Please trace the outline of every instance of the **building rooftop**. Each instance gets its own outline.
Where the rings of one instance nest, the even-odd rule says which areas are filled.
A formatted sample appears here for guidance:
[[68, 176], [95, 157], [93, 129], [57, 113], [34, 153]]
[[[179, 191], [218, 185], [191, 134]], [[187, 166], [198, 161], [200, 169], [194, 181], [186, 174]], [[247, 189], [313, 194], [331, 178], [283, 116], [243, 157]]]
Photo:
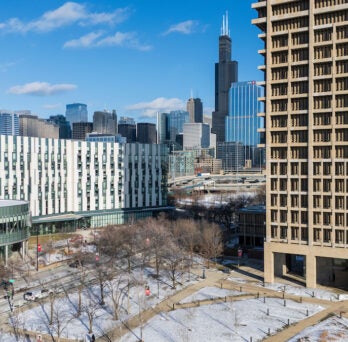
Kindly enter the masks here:
[[266, 211], [266, 207], [263, 205], [253, 205], [255, 206], [250, 206], [243, 208], [242, 208], [238, 211], [251, 212], [259, 212], [261, 213]]
[[0, 199], [0, 207], [12, 206], [17, 205], [25, 204], [29, 203], [27, 201], [19, 200], [8, 200]]

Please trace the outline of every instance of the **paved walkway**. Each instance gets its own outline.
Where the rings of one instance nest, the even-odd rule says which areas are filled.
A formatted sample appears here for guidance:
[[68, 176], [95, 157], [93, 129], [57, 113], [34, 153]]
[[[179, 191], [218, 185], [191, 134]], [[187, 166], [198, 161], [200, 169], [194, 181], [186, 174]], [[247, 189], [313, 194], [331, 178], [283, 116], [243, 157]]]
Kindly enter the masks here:
[[[132, 317], [128, 320], [124, 321], [122, 326], [116, 328], [108, 333], [107, 336], [111, 341], [117, 341], [124, 335], [144, 324], [156, 315], [162, 312], [168, 312], [175, 309], [175, 305], [183, 299], [193, 294], [199, 290], [205, 287], [218, 286], [222, 281], [226, 279], [226, 275], [221, 272], [211, 269], [206, 269], [205, 274], [206, 274], [206, 278], [192, 285], [190, 285], [179, 291], [175, 294], [169, 298], [165, 299], [159, 303], [154, 307], [144, 311], [140, 314]], [[194, 269], [193, 272], [200, 276], [202, 272], [201, 269]], [[105, 341], [106, 336], [97, 339], [97, 342]], [[140, 335], [136, 337], [140, 339]]]
[[[130, 318], [111, 331], [103, 337], [97, 338], [97, 342], [116, 342], [124, 335], [145, 324], [156, 315], [162, 312], [166, 312], [184, 307], [193, 307], [197, 306], [197, 302], [180, 305], [176, 305], [182, 300], [203, 288], [214, 286], [237, 290], [248, 294], [247, 295], [235, 298], [232, 296], [225, 297], [227, 301], [236, 300], [241, 300], [253, 297], [274, 297], [283, 298], [284, 293], [260, 286], [263, 275], [262, 270], [255, 269], [251, 266], [241, 266], [240, 269], [235, 271], [234, 275], [247, 281], [243, 283], [231, 280], [227, 280], [230, 276], [212, 268], [205, 270], [206, 278], [186, 287], [170, 297], [165, 299], [154, 307]], [[311, 297], [301, 297], [294, 295], [284, 294], [285, 298], [289, 299], [317, 304], [326, 307], [322, 311], [297, 323], [285, 328], [275, 335], [263, 340], [267, 342], [272, 342], [287, 341], [294, 336], [306, 328], [316, 324], [332, 314], [338, 315], [342, 314], [348, 318], [348, 301], [335, 302]], [[191, 270], [199, 276], [202, 276], [202, 267], [197, 267]], [[216, 303], [217, 299], [213, 300], [206, 300], [199, 304], [202, 305]], [[289, 281], [285, 281], [277, 278], [277, 282], [289, 284]], [[62, 339], [65, 342], [72, 341], [76, 342], [76, 340]], [[141, 336], [133, 336], [138, 340]], [[36, 334], [30, 334], [32, 337]]]
[[[234, 298], [231, 296], [226, 297], [226, 301], [235, 300], [241, 300], [258, 296], [274, 297], [283, 298], [283, 293], [264, 287], [259, 287], [260, 279], [263, 274], [261, 270], [255, 270], [251, 267], [247, 266], [241, 266], [239, 275], [237, 270], [238, 277], [246, 279], [250, 281], [244, 284], [225, 279], [229, 276], [214, 269], [206, 270], [206, 279], [185, 288], [171, 297], [164, 300], [153, 308], [145, 311], [140, 315], [135, 316], [124, 322], [123, 326], [117, 328], [108, 334], [109, 341], [117, 341], [124, 335], [140, 326], [144, 326], [145, 323], [153, 317], [161, 312], [166, 312], [184, 307], [196, 307], [198, 303], [188, 303], [184, 305], [174, 305], [183, 299], [193, 294], [204, 287], [214, 286], [237, 290], [247, 293], [245, 296]], [[296, 295], [284, 294], [285, 298], [289, 299], [317, 304], [325, 307], [325, 309], [307, 318], [285, 328], [281, 331], [263, 340], [266, 342], [274, 342], [287, 341], [291, 338], [305, 329], [318, 323], [332, 314], [347, 316], [348, 310], [348, 301], [334, 302], [322, 299], [309, 297], [301, 297]], [[217, 299], [207, 300], [199, 304], [206, 305], [216, 303]], [[104, 338], [97, 338], [98, 342], [106, 341]], [[276, 281], [285, 283], [281, 278]], [[201, 268], [195, 272], [201, 272]], [[288, 284], [292, 282], [284, 281]], [[140, 338], [140, 336], [135, 336], [135, 338]]]

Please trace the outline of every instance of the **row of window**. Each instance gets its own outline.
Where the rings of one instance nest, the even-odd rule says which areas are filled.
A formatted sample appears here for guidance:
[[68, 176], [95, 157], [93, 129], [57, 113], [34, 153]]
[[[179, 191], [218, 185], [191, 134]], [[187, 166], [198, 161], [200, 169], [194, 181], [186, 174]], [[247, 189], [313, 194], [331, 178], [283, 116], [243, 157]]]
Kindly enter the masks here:
[[[331, 229], [313, 228], [313, 241], [319, 243], [331, 243], [333, 242], [337, 244], [348, 244], [348, 235], [346, 231], [342, 229], [337, 229], [333, 230]], [[301, 241], [308, 242], [308, 229], [304, 227], [298, 228], [300, 227], [283, 227], [271, 226], [271, 238], [274, 239], [288, 240], [290, 239], [294, 241]], [[290, 236], [287, 235], [290, 234]]]

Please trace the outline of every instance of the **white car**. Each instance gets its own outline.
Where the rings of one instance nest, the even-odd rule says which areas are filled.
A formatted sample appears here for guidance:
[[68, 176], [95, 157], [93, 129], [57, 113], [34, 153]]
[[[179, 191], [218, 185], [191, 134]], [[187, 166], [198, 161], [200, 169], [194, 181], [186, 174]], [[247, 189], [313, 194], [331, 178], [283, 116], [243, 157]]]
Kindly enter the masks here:
[[27, 291], [24, 295], [24, 299], [28, 301], [34, 301], [45, 297], [51, 294], [53, 294], [53, 290], [51, 289], [41, 289], [43, 290], [33, 291]]
[[24, 296], [24, 300], [31, 301], [33, 301], [40, 298], [41, 297], [39, 292], [30, 291], [26, 291], [28, 292], [25, 292], [23, 298]]

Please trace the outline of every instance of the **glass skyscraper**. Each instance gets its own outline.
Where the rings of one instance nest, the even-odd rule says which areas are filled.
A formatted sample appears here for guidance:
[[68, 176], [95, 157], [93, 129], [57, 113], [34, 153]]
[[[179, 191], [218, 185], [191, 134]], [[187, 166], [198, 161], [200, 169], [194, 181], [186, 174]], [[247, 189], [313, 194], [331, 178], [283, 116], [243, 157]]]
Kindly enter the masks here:
[[171, 111], [169, 114], [169, 124], [170, 138], [171, 142], [176, 140], [176, 135], [181, 134], [183, 133], [183, 129], [184, 123], [189, 123], [190, 118], [189, 117], [189, 113], [186, 111], [181, 110], [177, 110], [175, 111]]
[[14, 135], [18, 136], [19, 134], [19, 116], [17, 113], [9, 112], [0, 112], [0, 134], [3, 135]]
[[66, 107], [66, 117], [67, 121], [69, 121], [72, 128], [73, 123], [82, 122], [88, 122], [88, 116], [87, 105], [85, 104], [78, 103], [74, 103], [72, 104], [67, 104]]
[[226, 142], [241, 142], [246, 146], [254, 146], [256, 147], [260, 140], [258, 130], [259, 127], [263, 127], [257, 114], [260, 110], [260, 102], [258, 102], [258, 97], [261, 97], [262, 91], [261, 87], [257, 85], [255, 81], [250, 81], [246, 82], [237, 82], [232, 84], [230, 91], [230, 107], [229, 114], [226, 118], [226, 132]]

